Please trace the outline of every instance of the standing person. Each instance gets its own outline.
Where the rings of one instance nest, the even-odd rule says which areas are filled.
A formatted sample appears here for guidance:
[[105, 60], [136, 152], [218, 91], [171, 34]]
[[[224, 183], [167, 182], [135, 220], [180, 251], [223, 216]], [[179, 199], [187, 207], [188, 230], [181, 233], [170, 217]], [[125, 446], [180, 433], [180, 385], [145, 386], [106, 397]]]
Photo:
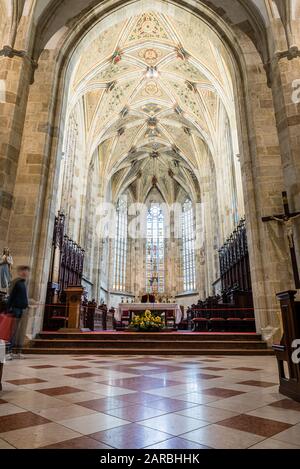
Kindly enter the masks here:
[[11, 273], [13, 262], [12, 256], [10, 255], [10, 251], [8, 248], [4, 248], [3, 251], [2, 255], [0, 258], [0, 289], [6, 293], [8, 292], [9, 285], [11, 281]]
[[[22, 318], [24, 318], [24, 312], [28, 307], [28, 300], [27, 287], [26, 282], [29, 276], [30, 268], [27, 266], [19, 266], [17, 270], [17, 278], [13, 280], [10, 286], [9, 292], [8, 305], [8, 310], [15, 318], [15, 325], [10, 344], [9, 351], [8, 359], [17, 358], [22, 358], [21, 351], [23, 347], [24, 335], [22, 324]], [[14, 350], [15, 354], [12, 353]]]

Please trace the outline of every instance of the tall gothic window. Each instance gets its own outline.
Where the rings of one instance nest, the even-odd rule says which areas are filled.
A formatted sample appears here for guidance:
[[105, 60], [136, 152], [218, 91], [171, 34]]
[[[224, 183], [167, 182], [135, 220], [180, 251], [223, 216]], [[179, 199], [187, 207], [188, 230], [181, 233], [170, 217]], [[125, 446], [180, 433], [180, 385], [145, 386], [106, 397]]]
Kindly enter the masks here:
[[164, 217], [159, 205], [160, 204], [153, 204], [148, 212], [147, 219], [147, 229], [146, 252], [146, 291], [150, 293], [163, 293], [165, 288], [165, 272], [164, 263], [165, 257], [164, 234]]
[[183, 255], [182, 259], [183, 263], [183, 279], [184, 291], [194, 291], [196, 288], [196, 280], [195, 257], [195, 235], [194, 216], [192, 202], [187, 199], [183, 206], [182, 217], [182, 239]]
[[127, 250], [127, 233], [128, 229], [127, 206], [127, 202], [126, 198], [120, 198], [118, 202], [117, 208], [117, 212], [115, 245], [114, 268], [114, 290], [122, 292], [126, 292], [126, 272]]
[[67, 215], [67, 220], [70, 219], [70, 198], [72, 197], [72, 193], [74, 181], [74, 168], [76, 156], [76, 150], [78, 142], [78, 125], [74, 113], [71, 114], [69, 121], [67, 135], [64, 152], [64, 165], [62, 186], [63, 188], [62, 196], [61, 207]]

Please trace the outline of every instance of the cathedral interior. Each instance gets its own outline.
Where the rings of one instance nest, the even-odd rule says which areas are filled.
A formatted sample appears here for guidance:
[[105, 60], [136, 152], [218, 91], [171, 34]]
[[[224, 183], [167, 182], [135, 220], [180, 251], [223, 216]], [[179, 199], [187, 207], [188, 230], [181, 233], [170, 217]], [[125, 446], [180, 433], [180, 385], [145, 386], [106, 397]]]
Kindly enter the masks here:
[[62, 166], [58, 188], [57, 210], [62, 210], [66, 215], [68, 235], [86, 249], [86, 256], [84, 277], [92, 286], [92, 294], [99, 302], [101, 295], [107, 303], [107, 292], [111, 293], [109, 300], [114, 305], [114, 291], [139, 296], [148, 286], [145, 278], [147, 257], [145, 250], [146, 232], [127, 243], [127, 260], [123, 279], [114, 276], [114, 257], [120, 255], [108, 241], [115, 226], [109, 216], [106, 222], [101, 209], [103, 203], [117, 204], [123, 200], [130, 209], [129, 217], [134, 218], [139, 206], [165, 205], [171, 233], [165, 247], [164, 257], [172, 260], [167, 270], [163, 265], [164, 275], [162, 293], [171, 297], [184, 292], [184, 276], [181, 267], [182, 249], [174, 231], [174, 218], [178, 217], [175, 204], [191, 203], [193, 222], [190, 229], [200, 232], [197, 252], [193, 261], [197, 268], [188, 292], [206, 298], [212, 291], [212, 284], [218, 277], [218, 261], [217, 250], [231, 233], [244, 215], [244, 208], [232, 67], [229, 55], [221, 41], [204, 23], [196, 19], [186, 26], [189, 16], [179, 18], [176, 9], [171, 17], [152, 11], [124, 18], [117, 15], [102, 33], [97, 27], [86, 37], [69, 65], [70, 75], [65, 96], [67, 103], [66, 129], [62, 146]]
[[[4, 394], [0, 393], [0, 447], [50, 447], [78, 439], [78, 447], [110, 448], [130, 447], [125, 425], [132, 427], [132, 435], [140, 435], [139, 428], [150, 428], [148, 437], [145, 433], [136, 447], [179, 448], [205, 447], [289, 449], [300, 448], [300, 366], [292, 353], [299, 335], [300, 259], [300, 0], [123, 0], [0, 0], [0, 245], [4, 252], [0, 261], [0, 339], [5, 341], [3, 355], [15, 348], [17, 327], [22, 328], [23, 340], [17, 355], [22, 351], [28, 361], [23, 371], [17, 360], [0, 367], [0, 383], [4, 368]], [[5, 314], [13, 312], [12, 294], [22, 271], [29, 303], [21, 309], [9, 341], [3, 333]], [[18, 417], [7, 405], [20, 406], [22, 412], [41, 412], [32, 425], [53, 425], [40, 441], [13, 423]], [[148, 318], [160, 333], [142, 336]], [[85, 366], [88, 376], [58, 374]], [[18, 385], [29, 393], [22, 405], [17, 394]], [[77, 400], [59, 387], [77, 388]], [[33, 399], [45, 389], [49, 405], [40, 396], [33, 407]], [[157, 377], [160, 370], [173, 383], [165, 384]], [[141, 391], [143, 395], [130, 401], [130, 394]], [[134, 317], [142, 318], [134, 334]], [[191, 379], [195, 366], [202, 376]], [[52, 355], [64, 356], [58, 366]], [[70, 408], [58, 415], [64, 401]], [[160, 402], [147, 406], [154, 395]], [[231, 428], [227, 437], [221, 432], [224, 427]], [[103, 411], [101, 426], [96, 416]]]

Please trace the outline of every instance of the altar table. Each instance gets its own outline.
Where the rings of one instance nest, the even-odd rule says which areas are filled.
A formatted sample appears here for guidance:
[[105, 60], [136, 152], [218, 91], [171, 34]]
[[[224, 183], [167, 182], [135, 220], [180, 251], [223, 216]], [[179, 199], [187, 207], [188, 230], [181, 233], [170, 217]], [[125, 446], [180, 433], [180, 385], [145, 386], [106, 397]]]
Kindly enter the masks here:
[[178, 304], [156, 303], [121, 303], [115, 313], [115, 321], [120, 322], [124, 311], [128, 311], [133, 312], [143, 312], [147, 310], [161, 312], [173, 311], [175, 316], [175, 321], [176, 325], [180, 324], [182, 320], [186, 318], [186, 313], [184, 314], [184, 318], [180, 307]]

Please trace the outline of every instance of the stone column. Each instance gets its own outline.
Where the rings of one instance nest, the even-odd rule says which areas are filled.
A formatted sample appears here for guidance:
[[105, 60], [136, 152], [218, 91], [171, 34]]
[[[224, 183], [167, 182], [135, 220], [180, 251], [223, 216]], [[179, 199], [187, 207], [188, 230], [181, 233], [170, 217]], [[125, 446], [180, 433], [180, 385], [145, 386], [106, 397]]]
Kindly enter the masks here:
[[[241, 168], [243, 185], [245, 193], [245, 212], [247, 224], [247, 234], [249, 249], [252, 283], [257, 331], [265, 333], [267, 326], [280, 327], [277, 314], [279, 310], [276, 298], [276, 293], [290, 288], [291, 276], [288, 255], [283, 236], [279, 233], [276, 224], [264, 224], [261, 217], [282, 212], [282, 206], [281, 193], [284, 187], [282, 165], [271, 91], [268, 88], [262, 64], [253, 66], [249, 63], [248, 68], [249, 86], [245, 105], [248, 109], [248, 123], [240, 129], [242, 141], [241, 154]], [[252, 61], [257, 61], [253, 53]]]
[[213, 200], [213, 187], [212, 183], [208, 182], [202, 186], [202, 198], [204, 214], [204, 239], [205, 257], [206, 257], [204, 266], [205, 270], [205, 297], [211, 296], [213, 292], [212, 285], [216, 278], [216, 274], [215, 270], [214, 259], [215, 252], [214, 251], [214, 219], [213, 215], [216, 211], [216, 207]]
[[[51, 155], [51, 149], [56, 148], [58, 133], [54, 123], [59, 120], [59, 116], [55, 113], [54, 99], [53, 95], [57, 97], [55, 103], [59, 105], [54, 74], [56, 63], [55, 51], [44, 51], [39, 60], [39, 66], [35, 75], [35, 81], [30, 87], [26, 112], [26, 120], [18, 164], [14, 196], [13, 210], [11, 215], [8, 242], [14, 254], [16, 263], [29, 264], [32, 268], [29, 289], [30, 298], [36, 302], [39, 306], [35, 312], [35, 316], [31, 315], [28, 328], [33, 335], [40, 330], [43, 312], [43, 303], [45, 299], [50, 261], [50, 250], [56, 207], [57, 182], [58, 182], [60, 153]], [[19, 86], [27, 92], [27, 85], [29, 78], [29, 71], [26, 79], [20, 77]], [[64, 129], [63, 119], [61, 125]]]
[[[296, 48], [295, 50], [278, 53], [274, 58], [271, 65], [270, 74], [270, 82], [272, 90], [281, 155], [285, 188], [288, 192], [290, 207], [292, 211], [300, 211], [300, 51]], [[298, 256], [298, 263], [300, 266], [300, 220], [295, 221], [295, 228], [296, 248]]]
[[6, 45], [0, 52], [0, 80], [2, 80], [3, 100], [0, 104], [0, 139], [1, 143], [0, 148], [0, 223], [1, 227], [0, 234], [0, 247], [7, 243], [8, 228], [14, 201], [14, 188], [15, 184], [22, 138], [28, 97], [29, 87], [33, 77], [33, 70], [36, 66], [26, 52], [13, 49]]
[[183, 291], [184, 284], [183, 271], [182, 241], [182, 226], [181, 211], [177, 210], [172, 212], [171, 227], [171, 239], [172, 251], [170, 259], [172, 263], [168, 268], [173, 271], [173, 285], [171, 294], [175, 297], [178, 293]]
[[196, 289], [199, 293], [199, 298], [203, 301], [206, 297], [206, 257], [205, 240], [205, 236], [204, 209], [204, 205], [201, 201], [201, 203], [196, 204], [195, 217], [195, 231], [196, 235], [195, 244], [195, 251], [196, 273]]

